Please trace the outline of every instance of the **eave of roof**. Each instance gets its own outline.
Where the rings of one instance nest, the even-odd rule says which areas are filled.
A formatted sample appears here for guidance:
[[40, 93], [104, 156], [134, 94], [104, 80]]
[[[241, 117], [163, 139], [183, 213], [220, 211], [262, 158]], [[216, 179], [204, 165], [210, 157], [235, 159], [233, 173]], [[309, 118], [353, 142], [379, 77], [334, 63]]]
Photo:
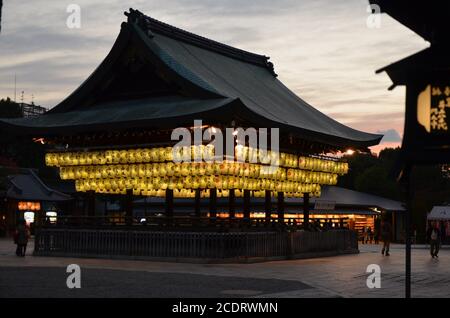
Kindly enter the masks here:
[[225, 114], [226, 110], [222, 108], [233, 103], [233, 100], [229, 98], [200, 100], [173, 96], [167, 97], [142, 99], [129, 101], [121, 101], [105, 103], [89, 110], [52, 113], [30, 119], [28, 118], [23, 118], [3, 120], [4, 123], [8, 125], [10, 129], [20, 129], [22, 133], [60, 134], [69, 129], [68, 133], [74, 133], [86, 131], [95, 131], [112, 129], [119, 126], [125, 129], [130, 128], [148, 127], [150, 125], [157, 127], [171, 124], [175, 124], [185, 119], [193, 119], [197, 116], [207, 116], [220, 109], [222, 116]]
[[[310, 203], [312, 207], [317, 200], [324, 201], [332, 201], [335, 205], [335, 211], [339, 211], [339, 213], [370, 214], [378, 214], [372, 209], [376, 208], [384, 211], [395, 212], [404, 212], [405, 208], [401, 202], [370, 194], [335, 186], [322, 186], [322, 194], [320, 198], [311, 198]], [[297, 209], [303, 205], [303, 198], [285, 198], [286, 207], [292, 209], [295, 207], [300, 214], [302, 211]], [[164, 198], [149, 197], [149, 198], [135, 200], [135, 204], [152, 204], [157, 206], [164, 204]], [[259, 207], [263, 210], [265, 198], [253, 198], [251, 202], [252, 206]], [[192, 203], [191, 199], [176, 198], [175, 203], [180, 206]], [[216, 203], [220, 206], [228, 206], [228, 198], [218, 198]], [[201, 203], [206, 209], [209, 201], [202, 198]], [[333, 213], [333, 210], [312, 210], [312, 211], [325, 213], [326, 212]], [[243, 199], [241, 198], [236, 198], [236, 204], [241, 204]], [[276, 204], [276, 198], [272, 198], [272, 202]]]
[[423, 74], [434, 72], [450, 71], [450, 60], [448, 57], [448, 49], [437, 45], [434, 45], [409, 56], [403, 59], [377, 70], [376, 73], [386, 72], [394, 84], [388, 89], [392, 89], [396, 86], [405, 85], [408, 83], [408, 79], [413, 79], [419, 76], [423, 77]]
[[52, 202], [72, 200], [72, 197], [68, 195], [55, 190], [51, 189], [46, 185], [42, 181], [32, 170], [29, 170], [27, 174], [12, 175], [8, 177], [11, 186], [6, 192], [6, 197], [17, 200], [36, 201], [48, 201]]
[[438, 43], [444, 44], [447, 41], [450, 30], [450, 26], [447, 21], [450, 13], [450, 2], [446, 1], [441, 1], [437, 3], [427, 3], [422, 1], [400, 0], [369, 0], [369, 3], [373, 5], [378, 5], [382, 12], [386, 13], [425, 39], [433, 44]]
[[320, 198], [311, 198], [311, 203], [315, 203], [317, 200], [322, 201], [332, 201], [336, 203], [336, 206], [343, 207], [369, 207], [378, 208], [387, 211], [394, 211], [398, 212], [405, 211], [405, 208], [402, 202], [393, 200], [378, 196], [344, 188], [335, 186], [323, 186], [321, 196]]

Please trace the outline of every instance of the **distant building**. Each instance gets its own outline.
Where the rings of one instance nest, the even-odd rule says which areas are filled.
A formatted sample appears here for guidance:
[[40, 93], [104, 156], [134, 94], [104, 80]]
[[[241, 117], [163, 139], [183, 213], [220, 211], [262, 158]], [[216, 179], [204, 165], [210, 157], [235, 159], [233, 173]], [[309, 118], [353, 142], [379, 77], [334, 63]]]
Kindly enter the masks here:
[[44, 222], [45, 217], [51, 217], [56, 218], [62, 208], [68, 206], [63, 204], [71, 201], [72, 197], [68, 194], [62, 193], [47, 186], [32, 169], [19, 168], [15, 169], [2, 169], [4, 173], [10, 170], [16, 173], [6, 176], [6, 187], [0, 193], [0, 236], [8, 235], [13, 231], [19, 219], [24, 219], [30, 226], [33, 231], [35, 221]]
[[45, 107], [40, 106], [36, 105], [33, 103], [29, 104], [25, 103], [19, 103], [19, 105], [21, 109], [23, 117], [31, 117], [45, 114], [47, 110]]

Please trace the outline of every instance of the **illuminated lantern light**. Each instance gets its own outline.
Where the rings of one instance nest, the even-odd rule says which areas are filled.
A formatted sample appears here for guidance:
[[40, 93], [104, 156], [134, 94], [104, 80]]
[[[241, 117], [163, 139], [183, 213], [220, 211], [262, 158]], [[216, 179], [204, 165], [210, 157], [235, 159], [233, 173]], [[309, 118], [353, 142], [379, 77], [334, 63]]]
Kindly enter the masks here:
[[258, 162], [258, 150], [254, 148], [247, 148], [248, 150], [248, 158], [247, 162], [250, 163], [254, 163]]
[[214, 165], [211, 163], [206, 163], [205, 166], [205, 174], [209, 175], [213, 175], [214, 173]]
[[157, 162], [158, 160], [158, 152], [156, 148], [151, 148], [153, 149], [150, 149], [148, 156], [150, 157], [150, 161], [153, 162]]
[[182, 176], [188, 176], [190, 173], [190, 164], [185, 162], [184, 161], [181, 165], [181, 169], [180, 172]]
[[145, 149], [137, 149], [135, 155], [135, 159], [137, 163], [144, 163], [145, 161], [144, 162], [144, 157]]
[[75, 188], [77, 192], [84, 192], [84, 189], [82, 180], [76, 180], [75, 183]]
[[212, 162], [214, 158], [215, 154], [215, 147], [212, 145], [206, 145], [205, 149], [204, 147], [204, 152], [203, 156], [205, 161], [210, 162]]
[[55, 154], [53, 153], [47, 153], [45, 156], [45, 164], [48, 166], [56, 166]]
[[[167, 158], [160, 155], [161, 152], [172, 153], [172, 148], [166, 148], [123, 150], [110, 150], [103, 152], [81, 153], [53, 153], [46, 155], [46, 164], [61, 166], [60, 173], [62, 179], [89, 179], [98, 180], [97, 183], [85, 181], [82, 183], [78, 182], [78, 186], [81, 190], [92, 189], [98, 192], [106, 192], [110, 187], [117, 187], [110, 193], [120, 193], [131, 186], [143, 191], [149, 187], [141, 182], [144, 179], [161, 177], [163, 191], [168, 186], [178, 188], [189, 189], [213, 187], [224, 190], [235, 188], [247, 189], [252, 191], [279, 190], [295, 195], [301, 183], [328, 184], [336, 184], [338, 175], [345, 173], [348, 169], [347, 163], [333, 161], [316, 158], [297, 157], [291, 154], [282, 154], [284, 164], [287, 168], [279, 167], [272, 170], [270, 166], [265, 166], [252, 163], [241, 163], [226, 161], [222, 163], [191, 163], [175, 164], [171, 162], [164, 162]], [[187, 179], [188, 183], [175, 181], [166, 177], [180, 177], [184, 178], [197, 175], [214, 177], [213, 178]], [[236, 147], [244, 152], [248, 152], [249, 161], [256, 152], [263, 159], [263, 154], [259, 151], [243, 147]], [[199, 150], [204, 154], [206, 147], [189, 148], [190, 152], [194, 151], [194, 157]], [[141, 163], [154, 159], [161, 163]], [[121, 179], [116, 186], [117, 181], [113, 181], [112, 185], [107, 179]], [[275, 153], [267, 152], [266, 159]], [[81, 162], [86, 164], [82, 166], [77, 165]], [[317, 193], [311, 187], [311, 193]], [[297, 166], [301, 169], [292, 169]], [[155, 185], [155, 190], [160, 188]], [[149, 183], [153, 187], [154, 183]]]

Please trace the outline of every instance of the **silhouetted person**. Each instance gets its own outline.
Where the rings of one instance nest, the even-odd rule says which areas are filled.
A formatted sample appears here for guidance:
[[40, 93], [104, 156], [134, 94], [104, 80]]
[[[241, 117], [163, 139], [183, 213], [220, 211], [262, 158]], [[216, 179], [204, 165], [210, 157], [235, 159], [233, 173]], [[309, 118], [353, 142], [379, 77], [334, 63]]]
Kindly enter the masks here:
[[378, 245], [379, 243], [380, 235], [381, 223], [379, 218], [376, 218], [374, 224], [374, 243]]
[[373, 236], [372, 230], [371, 227], [368, 227], [367, 230], [367, 238], [366, 243], [370, 242], [370, 244], [372, 244]]
[[320, 232], [321, 230], [321, 225], [320, 221], [316, 219], [314, 222], [314, 224], [316, 231]]
[[15, 233], [15, 242], [17, 245], [16, 251], [16, 255], [24, 257], [26, 252], [26, 249], [29, 237], [30, 237], [30, 233], [28, 228], [24, 219], [20, 219], [18, 223]]
[[430, 253], [433, 259], [434, 257], [438, 258], [438, 256], [441, 240], [441, 231], [438, 225], [434, 224], [427, 230], [427, 238], [429, 242], [430, 246]]
[[366, 226], [363, 226], [362, 231], [362, 244], [365, 244], [366, 240], [366, 235], [367, 229], [366, 231]]
[[390, 243], [392, 236], [392, 228], [390, 223], [386, 221], [383, 221], [381, 225], [381, 238], [383, 242], [382, 254], [386, 256], [390, 256], [389, 251], [390, 247]]

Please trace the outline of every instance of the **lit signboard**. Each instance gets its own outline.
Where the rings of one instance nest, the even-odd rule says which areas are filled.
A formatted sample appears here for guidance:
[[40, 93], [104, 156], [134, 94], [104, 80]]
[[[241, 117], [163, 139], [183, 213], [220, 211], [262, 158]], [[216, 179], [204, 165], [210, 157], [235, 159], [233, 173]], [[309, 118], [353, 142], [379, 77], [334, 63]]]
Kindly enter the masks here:
[[27, 224], [29, 224], [34, 223], [35, 219], [35, 214], [36, 213], [32, 212], [29, 211], [24, 213], [24, 218]]
[[48, 219], [50, 223], [56, 223], [57, 219], [57, 212], [52, 211], [48, 211], [47, 213], [46, 211], [46, 216]]
[[315, 210], [334, 210], [336, 202], [335, 201], [331, 201], [321, 200], [317, 199], [315, 203], [314, 211]]
[[22, 201], [18, 202], [18, 210], [23, 211], [39, 211], [41, 208], [40, 202], [35, 202]]

